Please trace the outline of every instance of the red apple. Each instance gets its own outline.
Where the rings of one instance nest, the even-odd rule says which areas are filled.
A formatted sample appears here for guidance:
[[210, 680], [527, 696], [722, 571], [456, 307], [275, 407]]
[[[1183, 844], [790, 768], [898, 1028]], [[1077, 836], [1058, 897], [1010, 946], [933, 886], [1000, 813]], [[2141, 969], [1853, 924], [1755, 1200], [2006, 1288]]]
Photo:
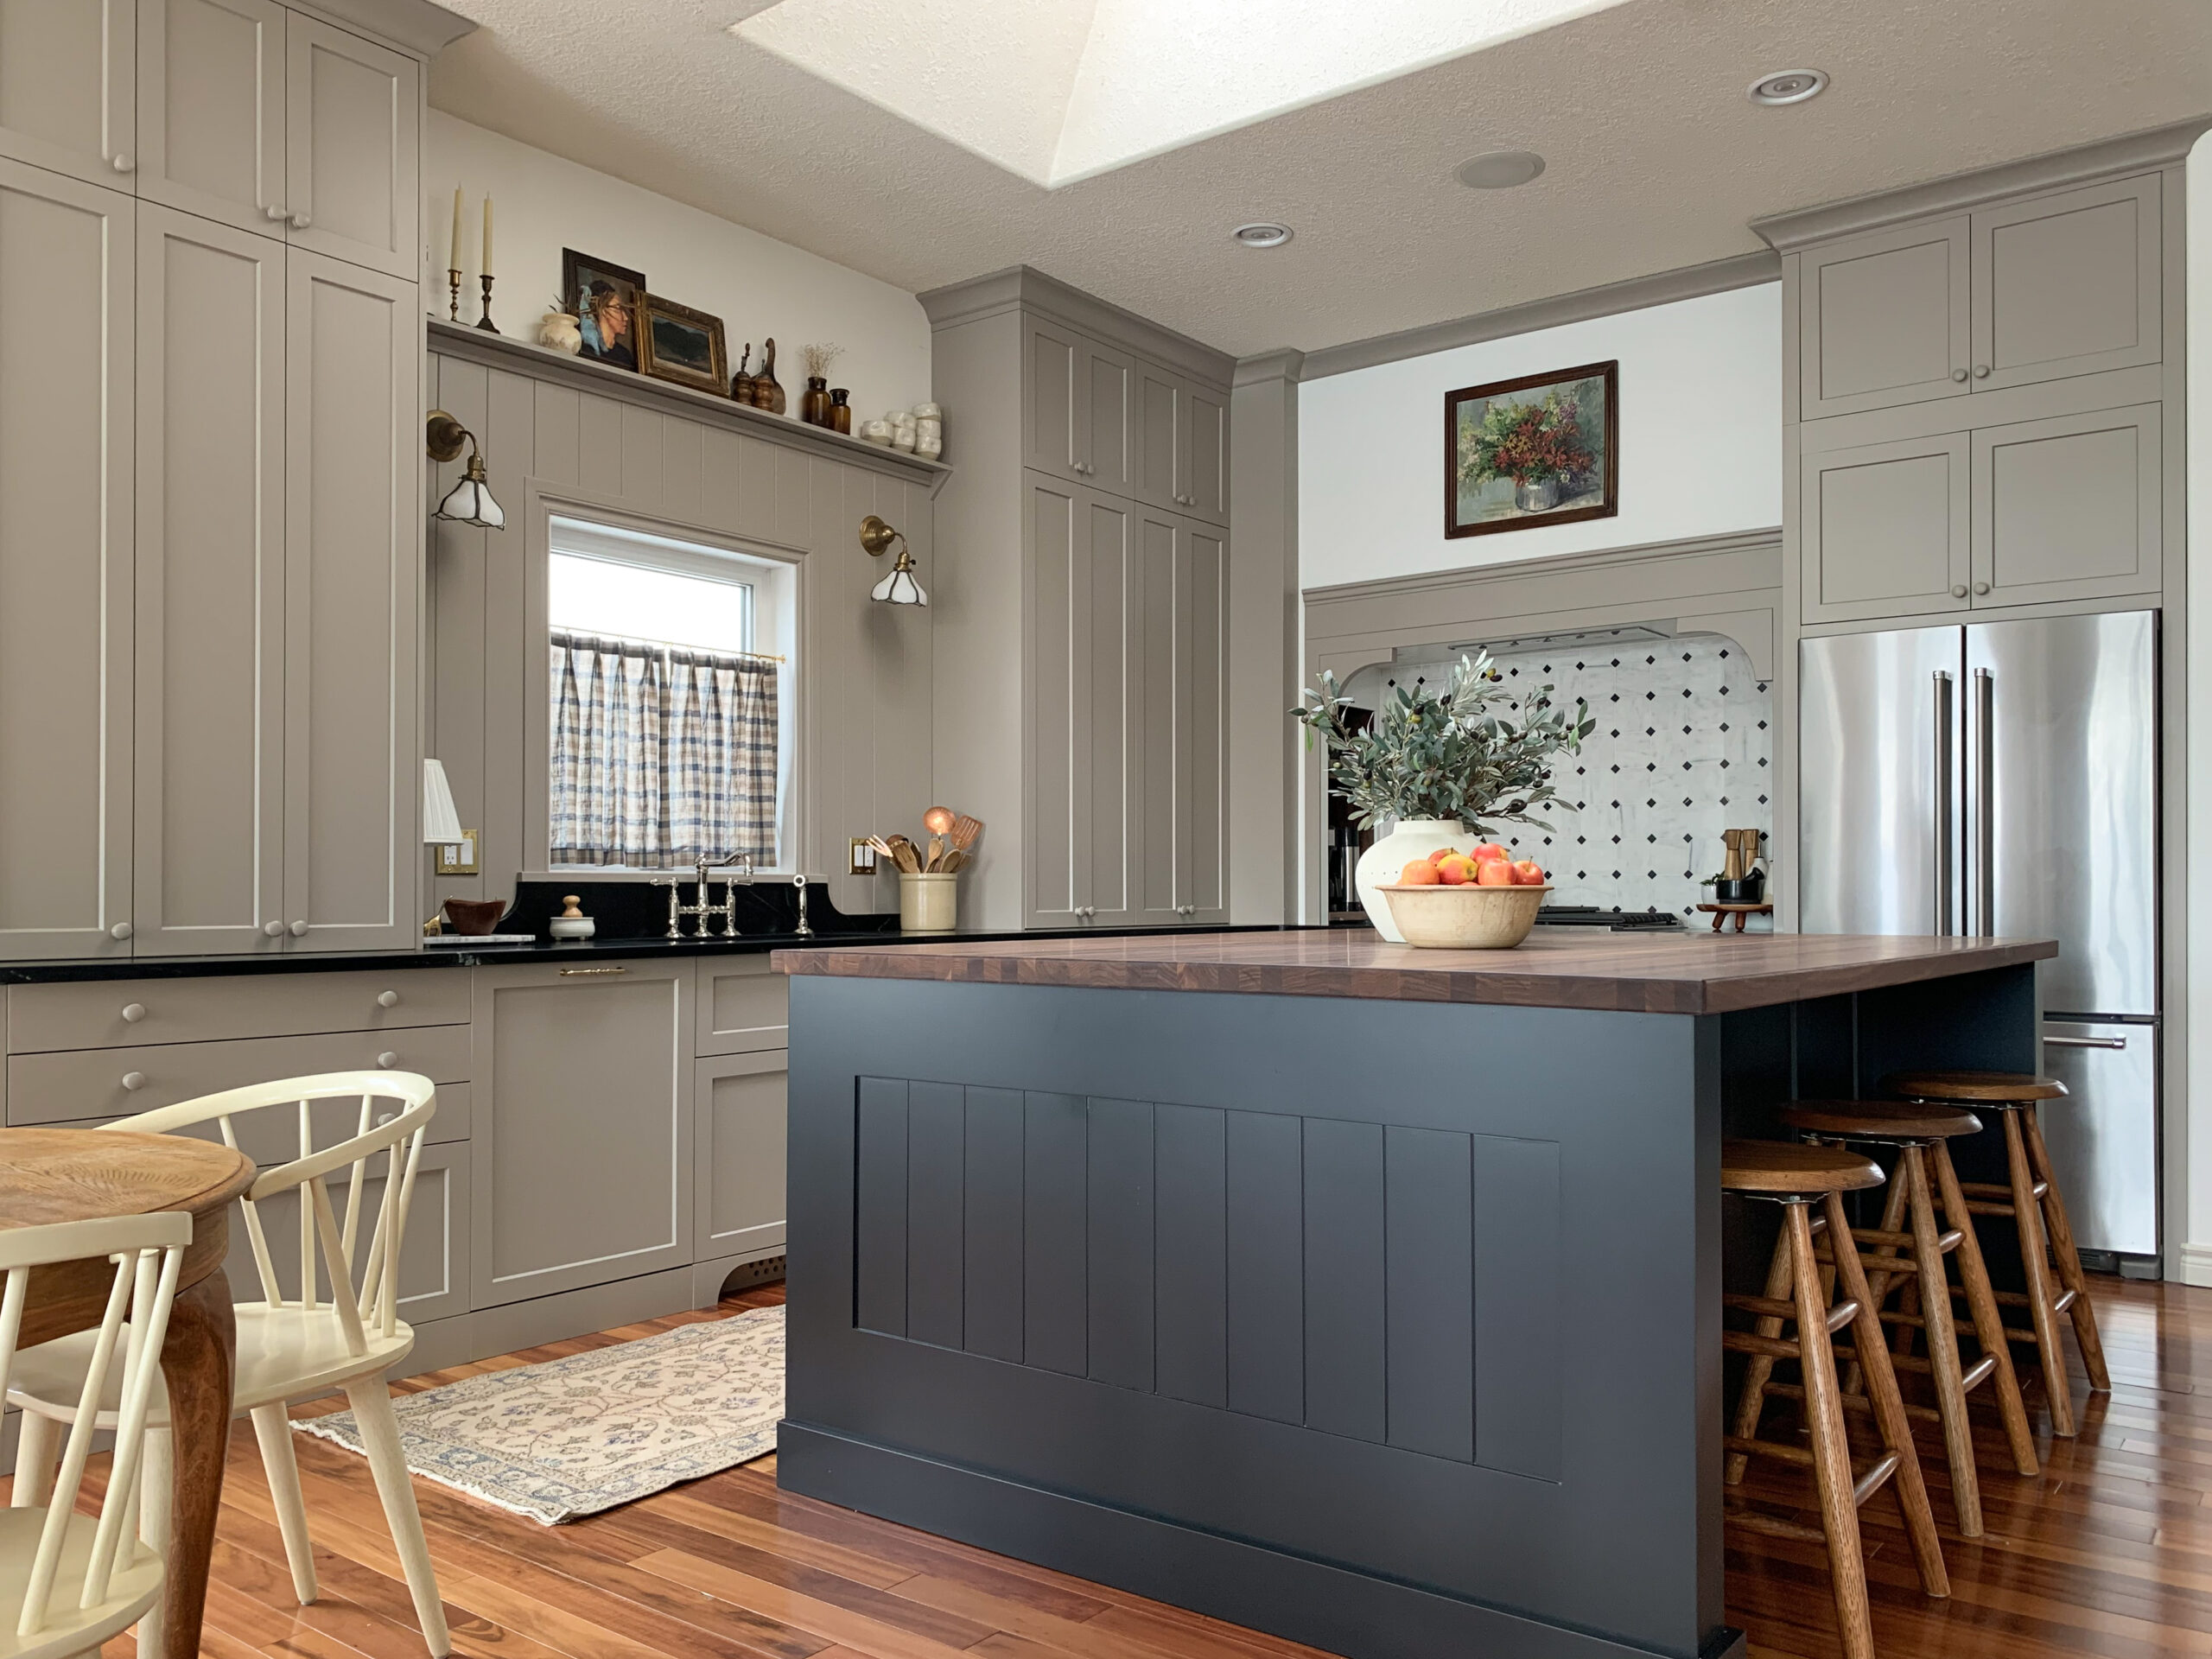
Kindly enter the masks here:
[[1473, 861], [1461, 855], [1452, 854], [1437, 862], [1435, 869], [1444, 885], [1465, 885], [1477, 879], [1477, 868]]
[[1534, 860], [1522, 860], [1510, 866], [1516, 885], [1542, 886], [1546, 883], [1545, 873]]
[[1434, 866], [1427, 860], [1416, 859], [1403, 866], [1399, 875], [1399, 884], [1411, 886], [1440, 884], [1440, 879]]
[[1475, 879], [1478, 885], [1487, 887], [1506, 887], [1516, 885], [1512, 865], [1504, 858], [1491, 858], [1482, 861], [1477, 867]]
[[1451, 847], [1447, 846], [1438, 849], [1429, 855], [1427, 861], [1433, 866], [1440, 864], [1445, 858], [1458, 855]]
[[1476, 846], [1469, 855], [1478, 863], [1487, 859], [1495, 859], [1510, 861], [1511, 855], [1510, 849], [1493, 842]]

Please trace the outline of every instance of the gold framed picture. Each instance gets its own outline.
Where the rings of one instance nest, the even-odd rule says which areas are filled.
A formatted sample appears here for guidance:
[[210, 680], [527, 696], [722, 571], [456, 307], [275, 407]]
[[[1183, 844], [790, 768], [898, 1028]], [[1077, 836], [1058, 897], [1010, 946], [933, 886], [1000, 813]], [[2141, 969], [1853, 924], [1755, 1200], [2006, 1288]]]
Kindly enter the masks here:
[[638, 367], [645, 375], [720, 396], [727, 396], [729, 381], [723, 323], [718, 318], [650, 293], [639, 295]]

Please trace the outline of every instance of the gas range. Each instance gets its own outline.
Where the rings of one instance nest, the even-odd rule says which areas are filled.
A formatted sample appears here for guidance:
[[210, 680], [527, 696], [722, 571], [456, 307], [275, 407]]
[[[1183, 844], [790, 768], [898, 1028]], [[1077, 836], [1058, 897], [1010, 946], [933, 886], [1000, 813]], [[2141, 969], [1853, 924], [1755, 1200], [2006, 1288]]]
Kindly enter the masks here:
[[1547, 906], [1538, 911], [1537, 925], [1575, 926], [1624, 932], [1679, 930], [1685, 926], [1681, 918], [1675, 913], [1651, 909], [1631, 912], [1587, 906]]

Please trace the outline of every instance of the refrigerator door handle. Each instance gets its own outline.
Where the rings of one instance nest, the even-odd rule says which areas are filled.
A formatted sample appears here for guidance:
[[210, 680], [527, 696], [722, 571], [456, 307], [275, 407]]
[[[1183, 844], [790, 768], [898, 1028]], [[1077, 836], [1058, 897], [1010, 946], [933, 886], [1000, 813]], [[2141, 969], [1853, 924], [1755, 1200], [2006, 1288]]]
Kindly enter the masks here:
[[1974, 849], [1972, 873], [1974, 914], [1970, 931], [1980, 938], [1994, 934], [1994, 836], [1993, 677], [1986, 668], [1974, 669], [1972, 752], [1974, 795], [1972, 806]]
[[1934, 745], [1933, 833], [1935, 863], [1933, 933], [1941, 938], [1953, 933], [1954, 890], [1954, 849], [1953, 813], [1954, 782], [1952, 677], [1948, 672], [1940, 670], [1934, 672]]
[[2125, 1050], [2128, 1046], [2126, 1038], [2088, 1038], [2062, 1036], [2044, 1036], [2041, 1040], [2046, 1047], [2113, 1050]]

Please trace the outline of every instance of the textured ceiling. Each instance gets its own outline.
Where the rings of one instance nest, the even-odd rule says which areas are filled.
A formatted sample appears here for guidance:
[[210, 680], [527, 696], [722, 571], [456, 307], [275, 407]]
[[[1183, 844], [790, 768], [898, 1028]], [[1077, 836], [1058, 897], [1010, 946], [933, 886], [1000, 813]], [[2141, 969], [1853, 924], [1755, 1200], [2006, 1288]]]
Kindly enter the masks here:
[[[2145, 128], [2212, 111], [2212, 3], [2199, 0], [1637, 0], [1048, 192], [728, 34], [758, 0], [448, 0], [483, 26], [435, 60], [430, 99], [446, 111], [690, 203], [914, 291], [1023, 262], [1228, 352], [1311, 349], [1755, 250], [1747, 219]], [[1451, 176], [1468, 155], [1507, 146], [1536, 149], [1550, 164], [1539, 181], [1513, 192], [1470, 192]], [[1827, 70], [1834, 85], [1812, 104], [1780, 111], [1749, 105], [1743, 88], [1760, 73], [1801, 66]], [[1264, 253], [1234, 246], [1228, 232], [1255, 219], [1292, 224], [1296, 240]]]

